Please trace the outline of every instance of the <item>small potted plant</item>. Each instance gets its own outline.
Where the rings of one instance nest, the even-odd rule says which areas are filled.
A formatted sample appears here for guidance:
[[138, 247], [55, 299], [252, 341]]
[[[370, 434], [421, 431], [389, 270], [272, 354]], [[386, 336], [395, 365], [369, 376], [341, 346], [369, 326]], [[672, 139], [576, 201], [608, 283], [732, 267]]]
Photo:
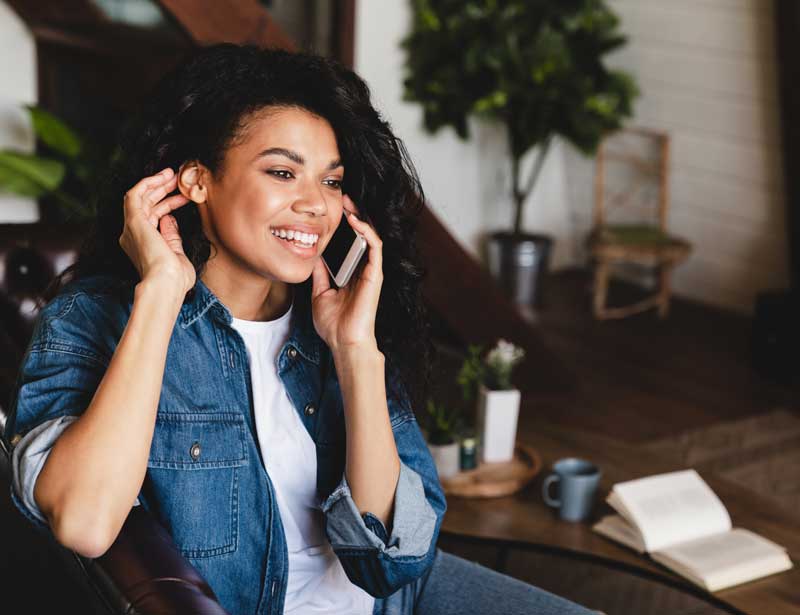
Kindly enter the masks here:
[[525, 356], [524, 350], [501, 338], [495, 347], [482, 359], [480, 346], [471, 345], [466, 359], [459, 374], [458, 380], [462, 387], [465, 399], [477, 399], [477, 416], [476, 423], [480, 440], [481, 460], [488, 463], [508, 461], [513, 459], [521, 394], [511, 383], [511, 374], [513, 369]]
[[428, 424], [427, 442], [436, 466], [440, 478], [448, 478], [458, 473], [460, 469], [460, 446], [457, 436], [459, 422], [457, 409], [437, 402], [432, 399], [427, 400], [427, 414]]

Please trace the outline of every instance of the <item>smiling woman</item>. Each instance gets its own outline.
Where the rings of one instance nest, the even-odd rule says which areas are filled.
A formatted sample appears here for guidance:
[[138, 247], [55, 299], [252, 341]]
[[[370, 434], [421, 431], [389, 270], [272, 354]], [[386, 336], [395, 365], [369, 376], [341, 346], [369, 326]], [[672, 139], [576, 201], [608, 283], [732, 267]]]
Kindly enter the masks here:
[[[159, 83], [145, 108], [121, 136], [121, 147], [99, 201], [97, 227], [41, 312], [22, 367], [5, 436], [16, 444], [12, 455], [13, 501], [34, 525], [88, 558], [102, 555], [116, 538], [132, 504], [141, 505], [168, 530], [176, 546], [208, 582], [224, 608], [233, 613], [495, 613], [585, 614], [586, 610], [520, 582], [442, 552], [435, 546], [446, 505], [436, 470], [414, 415], [429, 371], [427, 329], [420, 289], [422, 273], [415, 242], [416, 217], [424, 195], [404, 148], [370, 103], [368, 88], [355, 73], [319, 56], [220, 44], [202, 50]], [[346, 223], [367, 242], [367, 254], [347, 286], [334, 288], [321, 256], [346, 211]]]
[[[213, 266], [212, 252], [229, 248], [231, 240], [238, 242], [233, 258], [263, 276], [265, 255], [252, 258], [258, 244], [241, 245], [244, 238], [260, 233], [260, 245], [266, 245], [272, 225], [321, 235], [311, 260], [318, 260], [339, 218], [336, 203], [343, 193], [353, 199], [351, 209], [374, 228], [384, 244], [381, 307], [376, 318], [376, 337], [380, 349], [396, 366], [416, 408], [427, 397], [433, 348], [426, 335], [427, 319], [420, 291], [424, 269], [417, 249], [415, 231], [424, 193], [404, 146], [371, 103], [368, 87], [356, 74], [335, 62], [318, 56], [265, 50], [247, 46], [218, 45], [167, 74], [152, 91], [143, 109], [119, 136], [119, 153], [97, 195], [99, 213], [96, 232], [88, 239], [74, 271], [65, 271], [61, 279], [107, 271], [131, 284], [141, 278], [117, 242], [123, 226], [122, 195], [142, 178], [169, 167], [177, 173], [195, 164], [205, 183], [222, 199], [179, 208], [174, 212], [183, 248], [200, 277]], [[241, 214], [258, 204], [226, 200], [229, 196], [244, 197], [236, 183], [225, 179], [228, 174], [251, 177], [241, 191], [268, 186], [282, 199], [302, 189], [301, 200], [309, 198], [309, 186], [317, 187], [327, 211], [318, 217], [319, 202], [297, 203], [301, 211], [287, 211], [263, 225], [265, 208], [247, 223], [246, 234], [228, 234], [218, 226], [242, 228]], [[281, 267], [293, 269], [291, 283], [310, 284], [308, 266], [291, 259]], [[247, 316], [279, 312], [284, 303], [275, 292], [262, 311]], [[303, 118], [300, 124], [282, 122], [281, 118]], [[246, 195], [248, 199], [264, 198], [264, 191]], [[264, 129], [267, 125], [280, 129], [280, 136]], [[220, 232], [222, 245], [215, 244], [213, 233]], [[301, 248], [283, 255], [304, 256]], [[274, 205], [278, 197], [271, 194], [266, 202]], [[229, 214], [239, 221], [222, 220]], [[175, 184], [174, 192], [187, 194]], [[224, 255], [218, 263], [231, 262]], [[256, 279], [259, 294], [264, 290]], [[52, 295], [62, 280], [53, 285]], [[319, 231], [323, 225], [329, 237]]]
[[[250, 116], [246, 133], [229, 148], [222, 168], [215, 174], [198, 160], [184, 161], [178, 172], [177, 186], [182, 194], [197, 204], [203, 229], [217, 253], [207, 264], [203, 279], [225, 297], [232, 293], [226, 290], [254, 284], [261, 289], [264, 280], [269, 280], [271, 289], [305, 281], [340, 221], [343, 207], [342, 183], [344, 172], [334, 131], [328, 121], [304, 109], [293, 107], [272, 106]], [[269, 320], [276, 312], [267, 305], [247, 317], [256, 320]], [[289, 295], [284, 289], [278, 292], [283, 296]], [[275, 241], [276, 231], [283, 240]]]

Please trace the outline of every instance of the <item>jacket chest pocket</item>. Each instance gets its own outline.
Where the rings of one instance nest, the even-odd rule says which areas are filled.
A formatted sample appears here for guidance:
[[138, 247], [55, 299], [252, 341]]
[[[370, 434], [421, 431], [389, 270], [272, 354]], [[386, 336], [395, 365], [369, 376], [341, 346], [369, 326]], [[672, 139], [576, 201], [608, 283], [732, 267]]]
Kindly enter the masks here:
[[236, 413], [176, 413], [158, 412], [148, 463], [148, 475], [152, 484], [155, 508], [160, 518], [183, 555], [189, 558], [204, 558], [235, 551], [238, 544], [240, 468], [247, 464], [246, 429], [243, 415]]

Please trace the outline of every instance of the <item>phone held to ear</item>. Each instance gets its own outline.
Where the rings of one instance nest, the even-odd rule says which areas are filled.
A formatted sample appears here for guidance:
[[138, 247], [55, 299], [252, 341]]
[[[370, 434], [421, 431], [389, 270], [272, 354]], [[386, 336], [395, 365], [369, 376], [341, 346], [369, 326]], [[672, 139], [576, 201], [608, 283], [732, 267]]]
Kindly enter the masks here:
[[337, 229], [322, 254], [323, 262], [333, 278], [337, 287], [341, 288], [348, 283], [359, 262], [367, 250], [367, 242], [365, 238], [354, 231], [343, 214]]

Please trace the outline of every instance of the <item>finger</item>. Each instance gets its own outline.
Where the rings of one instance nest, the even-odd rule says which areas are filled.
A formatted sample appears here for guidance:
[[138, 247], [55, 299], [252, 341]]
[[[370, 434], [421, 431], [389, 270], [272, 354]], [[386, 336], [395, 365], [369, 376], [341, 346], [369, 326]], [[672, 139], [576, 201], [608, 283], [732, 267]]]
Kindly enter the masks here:
[[151, 209], [148, 219], [152, 222], [155, 220], [156, 224], [161, 217], [181, 207], [190, 201], [189, 198], [181, 194], [177, 194], [164, 199]]
[[178, 253], [184, 253], [182, 242], [178, 229], [177, 221], [173, 215], [166, 215], [160, 219], [160, 232], [172, 250]]
[[312, 271], [312, 299], [323, 293], [331, 288], [329, 276], [327, 269], [321, 258], [317, 260]]
[[349, 213], [350, 212], [355, 212], [356, 215], [360, 217], [361, 216], [360, 211], [358, 208], [349, 196], [345, 194], [343, 197], [343, 205], [345, 212]]
[[159, 185], [172, 178], [174, 174], [173, 170], [169, 167], [167, 167], [155, 175], [145, 177], [132, 187], [131, 191], [136, 194], [140, 194], [154, 187]]
[[177, 176], [174, 176], [170, 179], [160, 185], [144, 192], [140, 197], [144, 204], [151, 206], [156, 204], [165, 196], [174, 190], [177, 185]]
[[382, 278], [382, 242], [373, 227], [365, 222], [359, 219], [354, 215], [348, 215], [347, 219], [353, 229], [365, 238], [369, 246], [367, 266], [364, 269], [362, 276], [366, 276], [370, 279], [378, 279]]

